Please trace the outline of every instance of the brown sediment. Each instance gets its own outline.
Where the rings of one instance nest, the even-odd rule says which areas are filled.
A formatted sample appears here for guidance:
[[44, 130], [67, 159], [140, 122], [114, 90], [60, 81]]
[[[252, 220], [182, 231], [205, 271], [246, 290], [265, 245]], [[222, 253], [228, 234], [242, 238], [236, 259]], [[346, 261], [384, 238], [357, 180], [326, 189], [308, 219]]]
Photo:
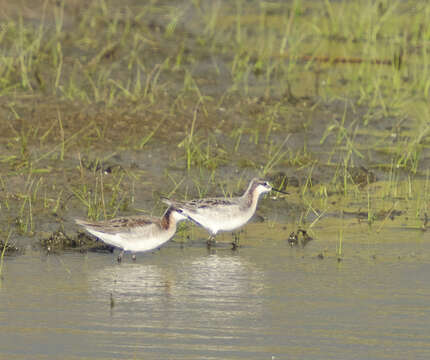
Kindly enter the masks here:
[[69, 235], [65, 233], [62, 229], [56, 231], [45, 237], [42, 237], [39, 241], [39, 245], [45, 250], [49, 253], [52, 252], [58, 252], [66, 250], [72, 250], [81, 252], [92, 251], [112, 251], [113, 248], [97, 240], [97, 238], [90, 236], [83, 232], [79, 232], [75, 235]]
[[374, 213], [370, 213], [367, 211], [357, 210], [359, 211], [342, 211], [341, 215], [356, 217], [360, 220], [362, 219], [366, 219], [366, 221], [369, 217], [369, 213], [375, 220], [382, 220], [388, 218], [391, 220], [405, 213], [404, 212], [403, 210], [397, 210], [393, 208], [392, 208], [388, 210], [383, 209], [379, 210]]
[[[334, 57], [328, 56], [319, 56], [305, 55], [291, 56], [286, 54], [282, 56], [288, 58], [294, 58], [295, 61], [310, 62], [310, 61], [323, 63], [344, 64], [355, 64], [368, 63], [378, 65], [392, 65], [394, 60], [386, 59], [367, 59], [361, 58], [333, 56]], [[400, 60], [397, 61], [401, 62]]]
[[354, 183], [361, 186], [364, 186], [377, 181], [376, 175], [371, 171], [365, 167], [363, 166], [359, 166], [361, 167], [353, 167], [348, 169], [349, 172]]
[[291, 247], [300, 245], [303, 248], [311, 241], [314, 239], [308, 234], [306, 230], [302, 229], [299, 229], [295, 232], [290, 233], [289, 237], [288, 238], [288, 242]]
[[15, 255], [22, 254], [24, 253], [24, 249], [20, 247], [13, 243], [10, 243], [9, 241], [5, 243], [3, 240], [0, 240], [0, 255], [4, 252], [5, 255]]

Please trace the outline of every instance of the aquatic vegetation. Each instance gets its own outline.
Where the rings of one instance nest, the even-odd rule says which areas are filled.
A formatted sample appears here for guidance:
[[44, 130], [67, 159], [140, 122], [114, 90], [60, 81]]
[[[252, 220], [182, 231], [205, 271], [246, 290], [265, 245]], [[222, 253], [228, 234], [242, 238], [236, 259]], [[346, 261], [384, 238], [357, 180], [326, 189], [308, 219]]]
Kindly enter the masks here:
[[157, 196], [181, 194], [184, 198], [211, 196], [217, 188], [230, 197], [255, 175], [271, 177], [283, 173], [280, 185], [294, 188], [292, 196], [275, 211], [286, 211], [291, 203], [298, 212], [287, 218], [298, 227], [314, 231], [326, 218], [349, 212], [375, 229], [385, 229], [395, 211], [401, 211], [407, 224], [414, 228], [425, 227], [428, 210], [429, 112], [427, 103], [430, 85], [427, 37], [430, 33], [426, 15], [430, 10], [427, 3], [354, 1], [249, 3], [220, 1], [207, 4], [190, 0], [165, 3], [151, 2], [140, 4], [126, 1], [120, 9], [114, 2], [43, 3], [35, 6], [33, 19], [16, 4], [9, 5], [0, 30], [0, 90], [2, 106], [0, 172], [0, 222], [15, 226], [19, 235], [30, 237], [48, 222], [51, 233], [78, 210], [93, 219], [110, 218], [134, 208], [161, 208]]

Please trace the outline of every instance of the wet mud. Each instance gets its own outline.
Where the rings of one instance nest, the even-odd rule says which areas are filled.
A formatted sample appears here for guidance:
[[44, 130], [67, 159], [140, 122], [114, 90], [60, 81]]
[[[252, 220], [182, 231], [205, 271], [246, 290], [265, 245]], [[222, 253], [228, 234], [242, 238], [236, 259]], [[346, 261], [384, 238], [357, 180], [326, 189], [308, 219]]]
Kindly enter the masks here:
[[114, 249], [110, 246], [105, 244], [93, 236], [79, 231], [74, 236], [65, 234], [64, 229], [60, 229], [50, 234], [46, 234], [47, 238], [41, 238], [39, 242], [40, 247], [49, 254], [52, 253], [60, 253], [64, 251], [75, 251], [83, 253], [88, 251], [112, 253]]

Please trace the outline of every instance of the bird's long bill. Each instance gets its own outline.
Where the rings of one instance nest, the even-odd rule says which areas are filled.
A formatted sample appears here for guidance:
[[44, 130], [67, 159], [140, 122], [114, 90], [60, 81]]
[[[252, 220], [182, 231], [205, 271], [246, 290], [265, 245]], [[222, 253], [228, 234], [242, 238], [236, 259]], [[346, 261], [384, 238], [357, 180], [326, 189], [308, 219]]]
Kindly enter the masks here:
[[272, 188], [271, 191], [279, 192], [280, 193], [285, 194], [289, 194], [289, 193], [278, 189]]

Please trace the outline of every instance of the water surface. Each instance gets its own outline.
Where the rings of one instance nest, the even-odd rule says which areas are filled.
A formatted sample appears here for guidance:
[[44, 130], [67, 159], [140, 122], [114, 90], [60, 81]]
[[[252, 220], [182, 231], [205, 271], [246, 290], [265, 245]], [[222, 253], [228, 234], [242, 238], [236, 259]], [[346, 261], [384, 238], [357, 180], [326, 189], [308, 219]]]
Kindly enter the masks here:
[[[430, 323], [428, 274], [430, 270], [429, 244], [424, 233], [412, 232], [408, 241], [396, 241], [395, 235], [405, 238], [401, 231], [391, 230], [378, 239], [366, 231], [345, 238], [343, 242], [344, 261], [338, 262], [334, 253], [336, 241], [328, 234], [309, 243], [306, 248], [290, 248], [281, 230], [268, 228], [266, 224], [251, 224], [241, 239], [243, 247], [233, 253], [226, 245], [210, 251], [194, 242], [183, 246], [173, 242], [158, 252], [138, 256], [135, 264], [128, 258], [120, 265], [116, 263], [114, 255], [101, 253], [48, 255], [27, 251], [25, 255], [6, 259], [0, 295], [0, 357], [11, 359], [79, 359], [83, 358], [104, 359], [130, 358], [143, 359], [292, 359], [377, 359], [430, 358]], [[256, 236], [260, 232], [266, 233], [266, 237]], [[227, 234], [220, 240], [229, 241]]]

